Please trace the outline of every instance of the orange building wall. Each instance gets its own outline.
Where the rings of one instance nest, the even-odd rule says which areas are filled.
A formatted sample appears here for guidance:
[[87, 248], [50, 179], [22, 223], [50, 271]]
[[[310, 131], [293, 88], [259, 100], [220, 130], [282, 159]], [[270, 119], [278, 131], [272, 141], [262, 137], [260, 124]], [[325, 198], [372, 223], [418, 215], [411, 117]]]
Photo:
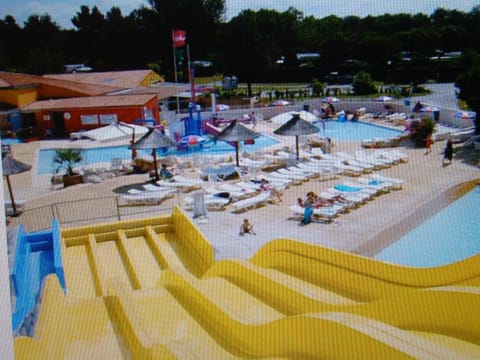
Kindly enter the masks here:
[[[159, 121], [159, 112], [156, 97], [142, 106], [110, 107], [106, 107], [90, 109], [81, 109], [45, 110], [36, 116], [38, 131], [39, 135], [44, 135], [47, 130], [54, 130], [53, 112], [70, 113], [70, 119], [64, 119], [65, 128], [68, 135], [73, 132], [77, 132], [83, 130], [89, 130], [107, 125], [100, 123], [100, 115], [116, 114], [118, 122], [133, 123], [135, 120], [144, 119], [144, 106], [152, 110], [153, 117], [158, 125]], [[83, 115], [97, 115], [99, 116], [97, 124], [82, 124], [81, 117]]]
[[15, 89], [0, 89], [0, 102], [6, 103], [15, 106], [20, 107], [25, 106], [37, 100], [37, 88], [19, 88]]

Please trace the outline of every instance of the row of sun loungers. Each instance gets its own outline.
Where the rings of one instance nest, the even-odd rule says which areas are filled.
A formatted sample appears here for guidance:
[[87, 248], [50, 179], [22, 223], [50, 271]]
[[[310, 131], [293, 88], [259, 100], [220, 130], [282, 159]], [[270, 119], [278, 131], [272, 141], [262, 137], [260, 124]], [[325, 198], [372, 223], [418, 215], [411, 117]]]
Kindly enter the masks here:
[[[388, 193], [392, 190], [400, 190], [403, 186], [403, 180], [395, 178], [390, 178], [372, 174], [372, 175], [359, 178], [354, 181], [344, 181], [318, 194], [321, 198], [330, 202], [330, 205], [317, 207], [313, 209], [313, 215], [316, 220], [329, 223], [340, 214], [348, 211], [372, 200], [379, 195]], [[290, 206], [295, 219], [303, 217], [305, 209], [299, 205], [295, 204]]]

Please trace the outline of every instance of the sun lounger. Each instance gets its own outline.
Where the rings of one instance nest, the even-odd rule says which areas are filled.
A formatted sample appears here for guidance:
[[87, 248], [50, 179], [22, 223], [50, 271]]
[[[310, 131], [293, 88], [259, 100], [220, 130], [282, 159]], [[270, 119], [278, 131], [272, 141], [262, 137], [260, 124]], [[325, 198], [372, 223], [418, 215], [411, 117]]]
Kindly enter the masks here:
[[365, 194], [365, 196], [369, 195], [369, 198], [372, 198], [378, 194], [378, 189], [375, 189], [361, 184], [357, 182], [347, 181], [343, 181], [343, 182], [334, 186], [335, 189], [340, 191], [357, 193], [361, 193]]
[[281, 168], [274, 172], [272, 173], [281, 173], [279, 174], [290, 176], [296, 179], [303, 181], [303, 182], [308, 180], [312, 174], [312, 172], [307, 172], [297, 168], [295, 169], [292, 167], [287, 168]]
[[[219, 193], [215, 194], [204, 194], [204, 204], [208, 210], [213, 211], [220, 211], [225, 209], [227, 205], [231, 202], [231, 196], [217, 196]], [[187, 210], [192, 210], [195, 204], [194, 197], [189, 196], [184, 198], [184, 208]]]
[[236, 183], [231, 184], [229, 183], [223, 183], [218, 186], [218, 189], [225, 191], [228, 191], [235, 195], [234, 197], [238, 196], [238, 200], [239, 199], [250, 197], [257, 193], [259, 191], [256, 189], [246, 188], [241, 186]]
[[235, 202], [231, 204], [233, 211], [235, 212], [248, 211], [246, 210], [257, 208], [257, 207], [265, 204], [271, 199], [272, 195], [271, 191], [263, 191], [257, 195], [246, 199]]
[[200, 189], [204, 183], [200, 180], [189, 179], [184, 177], [180, 175], [176, 175], [169, 180], [160, 180], [155, 183], [162, 187], [172, 188], [176, 188], [182, 191], [187, 192], [197, 189]]
[[403, 187], [404, 183], [405, 182], [401, 179], [391, 177], [387, 177], [377, 173], [376, 173], [368, 176], [368, 178], [375, 180], [383, 181], [388, 182], [392, 184], [392, 189], [400, 189]]
[[[313, 211], [313, 216], [318, 219], [326, 219], [330, 220], [335, 217], [339, 215], [338, 211], [332, 207], [333, 208], [327, 207], [321, 207], [319, 208], [314, 208]], [[304, 208], [298, 205], [293, 205], [289, 207], [296, 216], [302, 216], [303, 218], [304, 212]]]
[[369, 187], [367, 188], [375, 189], [379, 192], [383, 193], [387, 193], [388, 192], [394, 188], [394, 184], [393, 183], [381, 180], [377, 180], [369, 178], [361, 177], [355, 180], [362, 186]]
[[299, 185], [303, 184], [306, 179], [303, 178], [305, 177], [299, 177], [298, 175], [290, 174], [292, 175], [287, 174], [283, 174], [275, 171], [273, 172], [268, 173], [268, 179], [270, 182], [276, 180], [284, 181], [288, 182], [289, 185]]
[[158, 204], [172, 197], [175, 193], [175, 189], [166, 189], [168, 190], [156, 191], [147, 191], [141, 192], [134, 194], [127, 194], [121, 195], [120, 199], [127, 205], [151, 205]]

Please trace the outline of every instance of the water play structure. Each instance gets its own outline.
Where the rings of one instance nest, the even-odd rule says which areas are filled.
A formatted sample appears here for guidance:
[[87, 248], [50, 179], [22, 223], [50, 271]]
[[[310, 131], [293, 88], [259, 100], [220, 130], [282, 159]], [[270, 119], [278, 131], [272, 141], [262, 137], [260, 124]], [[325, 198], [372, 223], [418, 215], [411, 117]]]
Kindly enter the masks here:
[[38, 255], [35, 235], [24, 243], [23, 262], [35, 284], [45, 275], [35, 330], [32, 337], [16, 336], [14, 345], [16, 359], [83, 358], [142, 358], [217, 359], [246, 357], [265, 358], [366, 358], [401, 359], [478, 358], [480, 351], [480, 255], [459, 262], [436, 268], [421, 269], [392, 265], [356, 255], [286, 239], [273, 240], [262, 248], [248, 261], [234, 260], [214, 261], [214, 250], [195, 225], [179, 208], [175, 207], [170, 215], [60, 230], [54, 222], [52, 231], [42, 236], [51, 266], [44, 272], [41, 267], [30, 265]]

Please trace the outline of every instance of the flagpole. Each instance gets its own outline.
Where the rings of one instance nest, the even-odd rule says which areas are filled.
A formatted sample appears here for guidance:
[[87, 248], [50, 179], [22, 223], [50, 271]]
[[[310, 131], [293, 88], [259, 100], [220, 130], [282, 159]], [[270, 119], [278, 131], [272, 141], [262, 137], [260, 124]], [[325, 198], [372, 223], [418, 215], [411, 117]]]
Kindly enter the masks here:
[[[175, 42], [173, 36], [174, 38], [174, 31], [172, 28], [172, 48], [173, 52], [174, 68], [174, 77], [175, 83], [177, 86], [178, 88], [178, 79], [177, 70], [176, 51]], [[179, 111], [179, 98], [180, 97], [176, 96], [176, 102], [177, 110], [176, 112], [178, 115]]]
[[189, 78], [191, 90], [191, 100], [192, 104], [195, 104], [195, 90], [194, 75], [193, 70], [191, 65], [190, 56], [189, 44], [187, 42], [187, 50], [188, 66]]

